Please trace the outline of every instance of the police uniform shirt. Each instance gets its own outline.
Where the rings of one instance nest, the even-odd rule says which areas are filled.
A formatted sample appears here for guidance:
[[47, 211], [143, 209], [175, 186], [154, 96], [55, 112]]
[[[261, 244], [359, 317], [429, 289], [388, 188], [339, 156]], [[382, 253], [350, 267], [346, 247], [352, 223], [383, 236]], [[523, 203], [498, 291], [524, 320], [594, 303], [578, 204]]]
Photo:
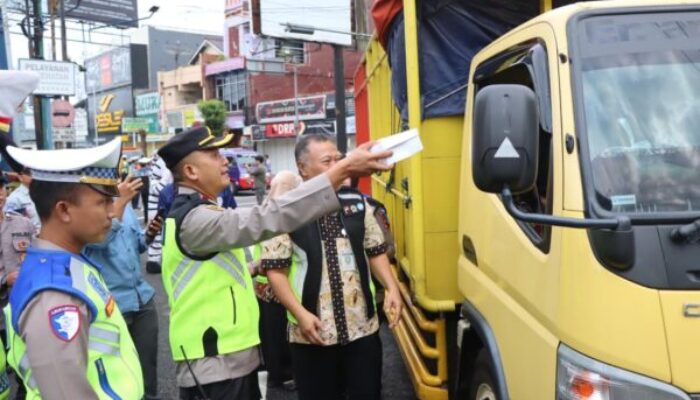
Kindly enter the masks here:
[[[41, 391], [42, 399], [47, 400], [79, 399], [84, 400], [98, 399], [97, 395], [85, 377], [88, 357], [88, 345], [90, 313], [86, 304], [80, 299], [63, 292], [51, 290], [46, 290], [37, 294], [28, 304], [20, 316], [18, 323], [19, 328], [18, 333], [23, 339], [26, 344], [26, 351], [32, 370], [32, 375]], [[53, 332], [47, 319], [50, 310], [65, 305], [74, 305], [78, 307], [80, 320], [78, 332], [72, 340], [67, 342], [57, 337]], [[67, 251], [50, 242], [36, 238], [33, 243], [34, 248]]]
[[[184, 219], [180, 228], [180, 243], [187, 252], [199, 256], [249, 246], [283, 232], [289, 232], [340, 208], [335, 191], [326, 175], [324, 174], [275, 199], [270, 199], [265, 205], [246, 209], [223, 209], [215, 205], [201, 205], [190, 211]], [[242, 377], [254, 371], [260, 363], [258, 346], [231, 354], [208, 357], [190, 361], [193, 372], [201, 384], [205, 384]], [[177, 366], [177, 382], [180, 387], [193, 387], [195, 383], [186, 364], [180, 361]], [[195, 190], [180, 186], [179, 194], [193, 194]]]
[[[9, 289], [6, 285], [6, 281], [7, 275], [18, 269], [22, 261], [27, 249], [31, 243], [35, 228], [31, 221], [24, 216], [9, 214], [0, 220], [0, 280], [3, 285], [0, 294], [0, 298], [6, 299], [9, 294]], [[4, 318], [0, 318], [0, 328], [4, 329], [5, 325]]]
[[35, 227], [37, 232], [41, 229], [41, 223], [33, 201], [31, 200], [28, 187], [22, 184], [21, 184], [8, 196], [4, 210], [6, 212], [10, 212], [19, 210], [23, 210], [26, 216], [30, 218]]

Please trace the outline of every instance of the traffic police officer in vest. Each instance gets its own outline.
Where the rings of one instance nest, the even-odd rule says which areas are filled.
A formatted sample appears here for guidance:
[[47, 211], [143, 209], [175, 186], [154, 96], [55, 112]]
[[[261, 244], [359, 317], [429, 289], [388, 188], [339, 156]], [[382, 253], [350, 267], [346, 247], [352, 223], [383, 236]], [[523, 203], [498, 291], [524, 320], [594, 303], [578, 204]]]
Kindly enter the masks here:
[[218, 149], [229, 144], [234, 136], [216, 137], [204, 126], [177, 135], [158, 151], [172, 173], [178, 192], [165, 223], [162, 275], [171, 310], [169, 336], [172, 355], [177, 364], [177, 378], [181, 399], [260, 399], [256, 370], [260, 364], [258, 327], [259, 313], [251, 276], [247, 268], [243, 248], [282, 233], [291, 231], [340, 207], [335, 191], [345, 179], [391, 169], [381, 160], [390, 156], [390, 152], [370, 153], [371, 142], [361, 146], [324, 174], [265, 204], [247, 209], [222, 209], [215, 204], [216, 196], [229, 185], [228, 162]]
[[118, 169], [122, 140], [116, 139], [106, 144], [92, 149], [79, 149], [32, 151], [15, 147], [4, 141], [0, 149], [16, 168], [30, 168], [34, 177], [29, 189], [42, 223], [41, 231], [29, 249], [10, 296], [10, 305], [6, 309], [9, 345], [8, 361], [24, 382], [28, 399], [141, 399], [144, 394], [143, 380], [139, 359], [125, 322], [100, 273], [100, 269], [80, 253], [86, 244], [103, 241], [110, 230], [113, 216], [113, 197], [117, 195]]

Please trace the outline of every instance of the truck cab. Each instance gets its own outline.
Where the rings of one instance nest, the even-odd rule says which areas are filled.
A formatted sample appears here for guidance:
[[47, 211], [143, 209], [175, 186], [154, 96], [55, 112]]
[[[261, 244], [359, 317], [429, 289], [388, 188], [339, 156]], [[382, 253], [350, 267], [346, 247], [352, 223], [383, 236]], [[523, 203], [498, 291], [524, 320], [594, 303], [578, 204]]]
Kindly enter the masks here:
[[[466, 297], [462, 312], [470, 324], [482, 319], [498, 348], [490, 350], [492, 366], [499, 365], [501, 395], [518, 398], [623, 398], [688, 399], [687, 393], [700, 393], [700, 344], [693, 338], [700, 330], [700, 321], [696, 313], [700, 298], [697, 261], [700, 257], [696, 234], [680, 235], [678, 230], [700, 218], [700, 180], [695, 169], [700, 165], [700, 109], [695, 95], [700, 89], [700, 8], [665, 2], [601, 2], [562, 8], [542, 16], [514, 30], [480, 52], [472, 61], [464, 128], [459, 232], [463, 251], [459, 258], [458, 277], [460, 292]], [[515, 179], [502, 179], [505, 165], [515, 168]], [[503, 187], [517, 188], [506, 206]], [[535, 221], [519, 213], [540, 216]]]
[[700, 1], [624, 1], [614, 0], [569, 5], [549, 11], [503, 34], [471, 58], [463, 116], [422, 117], [418, 51], [410, 46], [416, 35], [415, 2], [405, 1], [406, 56], [407, 72], [408, 114], [402, 125], [386, 122], [400, 117], [396, 108], [373, 114], [388, 97], [381, 74], [381, 46], [371, 45], [366, 58], [370, 138], [376, 139], [406, 127], [419, 128], [425, 151], [373, 182], [372, 195], [387, 203], [398, 242], [398, 274], [409, 307], [400, 326], [394, 332], [420, 399], [700, 399], [700, 203], [700, 103]]

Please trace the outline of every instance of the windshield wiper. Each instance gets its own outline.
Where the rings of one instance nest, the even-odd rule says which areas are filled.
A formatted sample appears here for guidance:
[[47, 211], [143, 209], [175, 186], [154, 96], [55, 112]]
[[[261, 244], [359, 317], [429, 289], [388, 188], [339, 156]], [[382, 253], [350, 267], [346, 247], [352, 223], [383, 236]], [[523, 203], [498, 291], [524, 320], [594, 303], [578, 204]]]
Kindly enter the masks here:
[[675, 228], [671, 231], [670, 236], [672, 241], [676, 243], [692, 243], [700, 240], [700, 218], [692, 223]]

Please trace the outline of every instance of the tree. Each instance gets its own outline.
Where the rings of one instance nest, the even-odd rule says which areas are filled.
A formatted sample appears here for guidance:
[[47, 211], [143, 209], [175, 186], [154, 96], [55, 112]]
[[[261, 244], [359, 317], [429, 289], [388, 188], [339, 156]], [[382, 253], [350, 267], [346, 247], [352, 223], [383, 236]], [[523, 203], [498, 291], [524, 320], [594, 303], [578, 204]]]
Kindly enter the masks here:
[[226, 116], [225, 104], [220, 100], [216, 99], [201, 101], [198, 103], [198, 107], [204, 119], [205, 125], [210, 128], [213, 134], [217, 135], [221, 135], [224, 127]]

